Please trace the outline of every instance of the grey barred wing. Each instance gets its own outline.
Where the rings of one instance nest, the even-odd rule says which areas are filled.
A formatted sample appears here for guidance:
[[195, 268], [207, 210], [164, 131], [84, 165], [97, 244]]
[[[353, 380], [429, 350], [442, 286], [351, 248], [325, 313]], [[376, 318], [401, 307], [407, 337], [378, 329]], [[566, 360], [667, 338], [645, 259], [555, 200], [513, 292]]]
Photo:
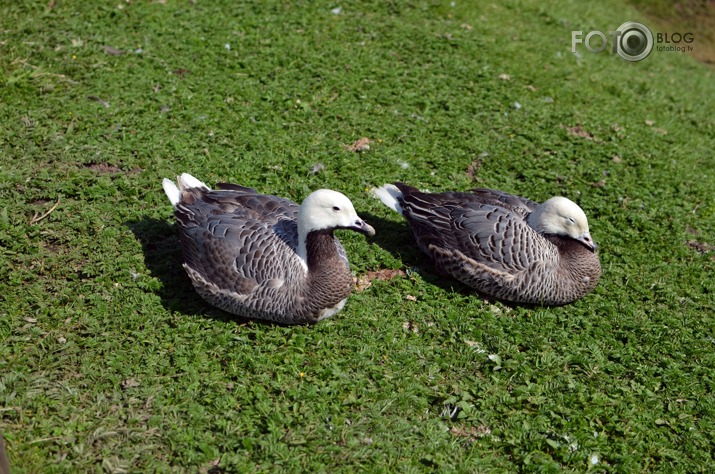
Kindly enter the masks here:
[[476, 261], [498, 270], [511, 273], [526, 270], [538, 261], [549, 261], [558, 258], [557, 249], [532, 229], [521, 215], [504, 208], [486, 204], [468, 203], [462, 206], [454, 207], [451, 212], [452, 232], [457, 243], [455, 248]]
[[471, 196], [471, 200], [483, 204], [487, 204], [498, 207], [504, 208], [513, 212], [524, 218], [538, 207], [539, 203], [523, 197], [518, 196], [501, 191], [484, 188], [476, 188], [466, 195]]
[[185, 263], [204, 278], [219, 287], [241, 294], [249, 293], [257, 286], [283, 279], [296, 270], [301, 271], [301, 265], [296, 253], [297, 243], [297, 225], [295, 219], [298, 209], [296, 204], [286, 199], [248, 193], [242, 193], [235, 190], [210, 191], [189, 206], [180, 203], [176, 210], [181, 229], [182, 244]]

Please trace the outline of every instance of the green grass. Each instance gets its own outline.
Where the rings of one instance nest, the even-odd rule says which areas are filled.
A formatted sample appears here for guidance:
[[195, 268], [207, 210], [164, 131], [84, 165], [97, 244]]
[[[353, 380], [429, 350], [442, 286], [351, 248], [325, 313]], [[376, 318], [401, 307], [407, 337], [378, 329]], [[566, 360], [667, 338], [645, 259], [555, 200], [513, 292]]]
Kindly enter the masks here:
[[[340, 4], [317, 2], [44, 2], [3, 2], [0, 11], [0, 418], [15, 472], [494, 472], [707, 472], [712, 470], [715, 433], [715, 250], [714, 71], [685, 55], [655, 52], [641, 63], [628, 63], [611, 54], [570, 53], [571, 30], [607, 30], [642, 16], [619, 2], [448, 2], [353, 2]], [[342, 313], [313, 327], [285, 327], [237, 320], [201, 302], [181, 268], [176, 229], [160, 180], [186, 171], [209, 183], [232, 181], [298, 200], [321, 186], [343, 191], [378, 232], [374, 239], [341, 232], [355, 275], [382, 268], [414, 270], [353, 295]], [[456, 283], [435, 277], [427, 260], [416, 251], [404, 222], [368, 194], [369, 187], [398, 179], [431, 191], [487, 186], [542, 200], [559, 193], [577, 201], [588, 214], [605, 273], [593, 295], [561, 308], [521, 307], [486, 301]], [[370, 151], [356, 155], [343, 147], [364, 136], [374, 139]], [[59, 199], [58, 207], [44, 219], [31, 225], [32, 216], [45, 214]], [[127, 53], [110, 55], [105, 45]], [[326, 169], [311, 175], [316, 162]]]

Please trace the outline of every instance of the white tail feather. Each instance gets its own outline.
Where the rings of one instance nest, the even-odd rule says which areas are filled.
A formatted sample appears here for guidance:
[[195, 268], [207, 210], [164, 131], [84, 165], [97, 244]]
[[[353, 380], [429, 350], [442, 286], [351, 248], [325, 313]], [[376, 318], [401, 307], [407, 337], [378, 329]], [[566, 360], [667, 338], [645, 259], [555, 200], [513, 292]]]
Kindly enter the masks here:
[[400, 205], [398, 199], [403, 196], [402, 192], [395, 186], [391, 184], [386, 184], [381, 187], [372, 189], [372, 193], [382, 201], [387, 206], [399, 214], [403, 213], [402, 207]]
[[172, 206], [176, 206], [180, 201], [180, 196], [181, 194], [179, 189], [174, 182], [166, 178], [163, 178], [162, 185], [165, 192], [172, 205]]
[[210, 190], [206, 184], [187, 173], [184, 173], [177, 177], [177, 184], [166, 178], [163, 179], [162, 186], [173, 207], [175, 207], [180, 201], [181, 199], [181, 191], [190, 188], [204, 188]]
[[199, 188], [206, 188], [207, 190], [211, 190], [205, 183], [197, 179], [191, 175], [187, 173], [182, 173], [177, 179], [178, 184], [180, 189]]

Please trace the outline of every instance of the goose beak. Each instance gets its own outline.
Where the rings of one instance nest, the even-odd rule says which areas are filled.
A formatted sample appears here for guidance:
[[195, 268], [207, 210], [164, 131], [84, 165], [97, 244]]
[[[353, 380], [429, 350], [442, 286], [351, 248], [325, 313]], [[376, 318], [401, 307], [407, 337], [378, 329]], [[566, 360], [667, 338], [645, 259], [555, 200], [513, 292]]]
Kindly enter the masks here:
[[576, 240], [580, 242], [590, 250], [594, 253], [596, 251], [598, 247], [592, 239], [589, 232], [584, 232], [581, 236], [576, 239]]
[[375, 231], [374, 228], [361, 219], [358, 219], [351, 228], [351, 229], [365, 234], [371, 236], [375, 235]]

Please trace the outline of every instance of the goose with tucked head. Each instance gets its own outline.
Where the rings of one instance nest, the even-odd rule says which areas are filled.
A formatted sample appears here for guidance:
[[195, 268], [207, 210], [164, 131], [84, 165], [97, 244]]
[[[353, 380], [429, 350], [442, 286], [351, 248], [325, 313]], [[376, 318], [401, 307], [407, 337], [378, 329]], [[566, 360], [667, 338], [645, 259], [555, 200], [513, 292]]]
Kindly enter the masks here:
[[347, 229], [373, 236], [374, 229], [358, 217], [350, 200], [339, 192], [323, 189], [310, 193], [300, 206], [287, 199], [259, 193], [253, 189], [233, 184], [218, 184], [214, 191], [191, 175], [181, 174], [175, 183], [165, 178], [163, 187], [173, 206], [180, 233], [185, 269], [197, 292], [212, 305], [239, 316], [268, 320], [285, 324], [313, 323], [333, 315], [342, 309], [352, 289], [353, 281], [345, 250], [333, 234], [336, 229]]
[[536, 231], [542, 234], [553, 234], [568, 237], [582, 243], [589, 250], [594, 251], [598, 248], [590, 236], [588, 221], [584, 212], [577, 204], [565, 197], [557, 196], [549, 199], [536, 208], [527, 218], [527, 223]]
[[402, 183], [385, 184], [373, 191], [383, 203], [406, 218], [420, 249], [432, 258], [438, 272], [451, 276], [485, 294], [507, 301], [532, 304], [559, 305], [570, 303], [582, 297], [596, 287], [601, 275], [600, 263], [584, 212], [575, 202], [563, 197], [554, 197], [540, 204], [525, 198], [495, 190], [479, 188], [469, 192], [424, 193]]

